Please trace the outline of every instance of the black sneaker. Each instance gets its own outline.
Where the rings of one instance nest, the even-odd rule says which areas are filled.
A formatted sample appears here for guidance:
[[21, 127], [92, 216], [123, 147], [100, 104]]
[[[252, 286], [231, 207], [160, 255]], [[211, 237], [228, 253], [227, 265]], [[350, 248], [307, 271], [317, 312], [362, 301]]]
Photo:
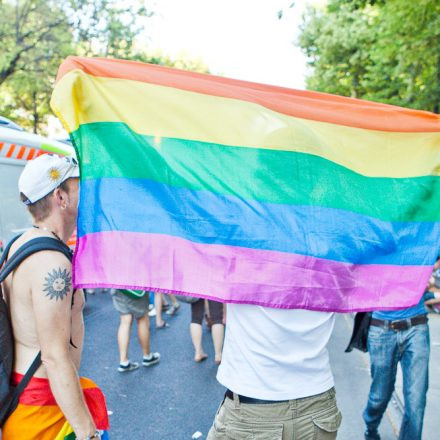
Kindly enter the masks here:
[[149, 357], [144, 356], [142, 361], [142, 365], [146, 367], [148, 367], [158, 363], [160, 360], [160, 353], [156, 352], [152, 353], [151, 352]]
[[122, 372], [127, 372], [135, 370], [139, 368], [139, 364], [137, 362], [133, 362], [129, 361], [127, 365], [120, 364], [118, 368], [118, 372], [124, 373]]

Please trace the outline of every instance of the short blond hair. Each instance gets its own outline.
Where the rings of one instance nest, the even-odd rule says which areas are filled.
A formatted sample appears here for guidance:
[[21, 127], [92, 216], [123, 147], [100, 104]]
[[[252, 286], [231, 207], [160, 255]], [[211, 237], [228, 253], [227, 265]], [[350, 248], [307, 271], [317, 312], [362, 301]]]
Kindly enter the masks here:
[[[27, 208], [32, 217], [36, 222], [40, 222], [45, 220], [49, 216], [51, 211], [50, 208], [50, 204], [49, 199], [53, 194], [56, 188], [55, 189], [39, 200], [32, 204], [26, 204]], [[60, 188], [69, 194], [69, 188], [67, 182], [71, 179], [67, 179], [60, 184], [57, 188]], [[20, 192], [20, 198], [22, 202], [26, 202], [28, 199], [24, 194]]]

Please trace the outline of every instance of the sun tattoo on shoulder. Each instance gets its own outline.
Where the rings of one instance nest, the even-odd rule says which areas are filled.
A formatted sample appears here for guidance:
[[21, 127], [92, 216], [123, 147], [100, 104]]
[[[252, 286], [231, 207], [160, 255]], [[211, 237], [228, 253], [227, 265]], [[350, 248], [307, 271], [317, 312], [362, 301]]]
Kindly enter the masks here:
[[70, 289], [71, 285], [71, 279], [70, 272], [66, 269], [57, 268], [48, 273], [45, 279], [46, 284], [43, 286], [43, 290], [50, 299], [62, 300], [68, 293]]

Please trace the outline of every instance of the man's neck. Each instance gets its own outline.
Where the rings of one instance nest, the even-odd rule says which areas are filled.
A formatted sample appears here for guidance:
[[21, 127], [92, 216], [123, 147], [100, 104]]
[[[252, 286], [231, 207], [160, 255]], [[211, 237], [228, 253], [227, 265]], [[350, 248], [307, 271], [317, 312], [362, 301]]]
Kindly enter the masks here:
[[73, 226], [63, 224], [62, 220], [49, 217], [41, 222], [34, 222], [35, 227], [40, 229], [51, 233], [57, 238], [58, 238], [64, 242], [67, 243], [73, 232], [74, 228]]

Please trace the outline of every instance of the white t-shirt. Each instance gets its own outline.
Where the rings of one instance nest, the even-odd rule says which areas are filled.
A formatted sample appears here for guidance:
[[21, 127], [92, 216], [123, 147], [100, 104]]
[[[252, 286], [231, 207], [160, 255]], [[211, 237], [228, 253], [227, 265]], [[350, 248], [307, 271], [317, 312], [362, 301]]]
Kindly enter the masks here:
[[265, 400], [286, 400], [312, 396], [326, 391], [334, 385], [328, 354], [326, 347], [334, 326], [334, 313], [267, 308], [253, 305], [227, 304], [227, 324], [222, 359], [217, 375], [217, 380], [223, 385], [237, 394]]

